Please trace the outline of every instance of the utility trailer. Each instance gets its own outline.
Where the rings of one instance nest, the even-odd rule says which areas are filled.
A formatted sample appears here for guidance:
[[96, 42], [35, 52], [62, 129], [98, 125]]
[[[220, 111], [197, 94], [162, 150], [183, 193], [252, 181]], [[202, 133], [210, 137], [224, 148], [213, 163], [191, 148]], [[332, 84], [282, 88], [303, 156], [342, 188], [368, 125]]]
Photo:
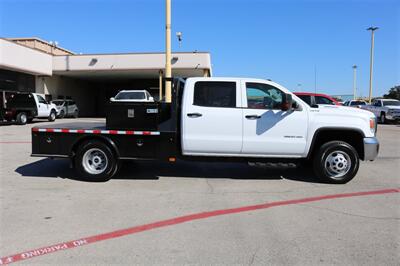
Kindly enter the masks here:
[[359, 160], [374, 160], [378, 154], [379, 144], [375, 136], [376, 124], [374, 115], [370, 112], [337, 106], [310, 107], [299, 98], [280, 85], [267, 80], [243, 78], [189, 78], [185, 81], [181, 79], [173, 80], [172, 103], [158, 102], [129, 103], [109, 102], [106, 123], [70, 123], [53, 126], [32, 128], [32, 156], [56, 158], [69, 158], [77, 172], [83, 178], [95, 181], [107, 180], [117, 173], [121, 162], [125, 160], [160, 160], [174, 162], [178, 159], [197, 161], [206, 161], [283, 162], [311, 162], [317, 176], [328, 182], [335, 183], [346, 183], [356, 175], [359, 165]]

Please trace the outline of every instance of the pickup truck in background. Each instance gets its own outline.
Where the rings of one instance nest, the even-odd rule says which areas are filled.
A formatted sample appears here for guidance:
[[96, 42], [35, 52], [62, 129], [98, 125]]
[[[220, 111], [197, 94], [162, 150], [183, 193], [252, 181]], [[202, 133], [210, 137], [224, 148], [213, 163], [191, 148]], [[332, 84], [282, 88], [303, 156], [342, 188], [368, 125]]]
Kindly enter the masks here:
[[[259, 163], [274, 162], [311, 162], [316, 175], [325, 182], [336, 183], [345, 183], [353, 179], [359, 168], [360, 160], [368, 161], [376, 159], [380, 145], [376, 137], [376, 118], [372, 113], [364, 110], [331, 105], [311, 107], [279, 84], [261, 79], [239, 78], [213, 78], [189, 78], [185, 81], [180, 79], [174, 81], [172, 103], [156, 102], [109, 103], [107, 121], [112, 127], [102, 123], [74, 123], [32, 128], [32, 156], [59, 158], [69, 158], [81, 178], [94, 181], [102, 181], [110, 179], [119, 169], [121, 160], [161, 160], [172, 162], [179, 160]], [[119, 115], [113, 115], [115, 107]], [[111, 120], [115, 118], [117, 122]]]
[[374, 99], [371, 105], [367, 105], [360, 107], [363, 109], [370, 111], [375, 114], [375, 115], [380, 123], [384, 124], [388, 121], [396, 121], [400, 120], [400, 102], [399, 100], [391, 99]]
[[44, 95], [39, 94], [35, 93], [16, 93], [11, 95], [7, 102], [4, 114], [5, 120], [10, 121], [15, 120], [18, 124], [23, 125], [30, 122], [35, 118], [46, 118], [50, 121], [55, 121], [57, 112], [56, 109], [56, 105], [46, 101]]

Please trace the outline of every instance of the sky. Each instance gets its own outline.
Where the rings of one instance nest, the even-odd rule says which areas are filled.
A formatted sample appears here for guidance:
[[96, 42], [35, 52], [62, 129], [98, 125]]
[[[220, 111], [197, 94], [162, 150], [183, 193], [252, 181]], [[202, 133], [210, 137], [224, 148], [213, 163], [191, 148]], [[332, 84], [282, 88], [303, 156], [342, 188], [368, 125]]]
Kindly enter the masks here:
[[[235, 76], [272, 79], [293, 91], [315, 91], [332, 95], [353, 93], [353, 65], [357, 65], [357, 81], [358, 95], [368, 96], [371, 35], [366, 29], [371, 26], [380, 27], [375, 33], [374, 96], [380, 96], [396, 85], [400, 85], [400, 0], [366, 0], [362, 1], [346, 0], [322, 0], [316, 1], [306, 0], [172, 0], [172, 15], [173, 51], [207, 51], [211, 53], [213, 76]], [[60, 46], [78, 53], [162, 52], [165, 48], [165, 0], [0, 0], [0, 37], [28, 37], [35, 36], [48, 41], [57, 41]], [[183, 32], [182, 46], [179, 47], [175, 32]]]

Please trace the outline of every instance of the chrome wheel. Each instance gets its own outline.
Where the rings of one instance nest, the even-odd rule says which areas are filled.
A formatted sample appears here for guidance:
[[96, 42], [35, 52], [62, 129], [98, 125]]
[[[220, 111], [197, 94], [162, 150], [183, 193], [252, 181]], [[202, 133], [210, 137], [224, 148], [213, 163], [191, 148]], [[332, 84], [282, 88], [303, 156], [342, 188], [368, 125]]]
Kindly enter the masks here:
[[27, 116], [25, 114], [21, 114], [20, 118], [20, 122], [23, 124], [26, 124], [27, 122]]
[[350, 157], [346, 152], [340, 151], [334, 151], [329, 154], [325, 160], [324, 167], [325, 165], [325, 169], [331, 178], [337, 179], [342, 177], [346, 175], [349, 171], [351, 167], [351, 161]]
[[92, 148], [85, 152], [82, 159], [82, 165], [86, 172], [93, 175], [97, 175], [103, 173], [106, 169], [108, 165], [108, 159], [105, 153], [101, 150], [96, 148]]
[[56, 115], [55, 112], [51, 112], [50, 115], [50, 120], [53, 121], [56, 119]]

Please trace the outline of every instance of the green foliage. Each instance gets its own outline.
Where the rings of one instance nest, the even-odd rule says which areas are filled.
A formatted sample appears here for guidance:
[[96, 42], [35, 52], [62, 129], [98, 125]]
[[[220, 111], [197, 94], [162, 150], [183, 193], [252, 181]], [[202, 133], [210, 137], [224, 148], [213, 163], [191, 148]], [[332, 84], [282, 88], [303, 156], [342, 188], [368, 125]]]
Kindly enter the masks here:
[[384, 98], [387, 98], [400, 100], [400, 85], [396, 85], [398, 86], [395, 86], [390, 89], [388, 94], [384, 94]]

